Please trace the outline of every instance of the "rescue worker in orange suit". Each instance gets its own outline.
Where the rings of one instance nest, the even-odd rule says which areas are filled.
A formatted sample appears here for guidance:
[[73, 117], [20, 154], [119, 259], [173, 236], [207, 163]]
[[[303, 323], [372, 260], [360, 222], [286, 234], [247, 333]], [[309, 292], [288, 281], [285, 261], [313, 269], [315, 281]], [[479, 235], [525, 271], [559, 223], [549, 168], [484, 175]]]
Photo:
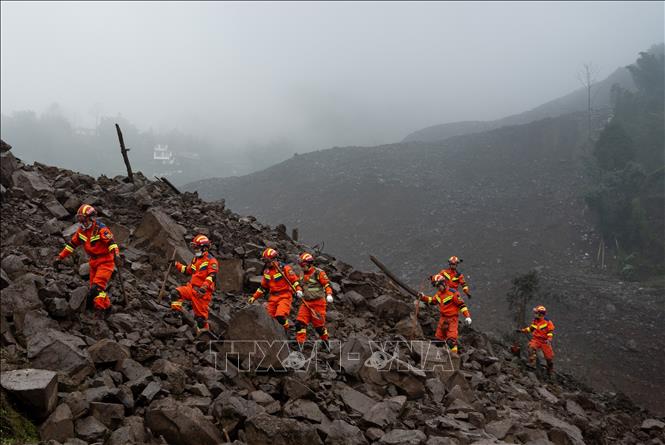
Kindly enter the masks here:
[[446, 286], [446, 278], [440, 274], [436, 274], [431, 279], [433, 286], [437, 288], [437, 293], [433, 296], [427, 296], [420, 292], [420, 300], [428, 304], [438, 304], [441, 314], [435, 334], [435, 338], [446, 343], [451, 352], [456, 354], [458, 350], [457, 340], [458, 336], [458, 313], [462, 312], [467, 326], [471, 324], [472, 320], [468, 309], [464, 301], [457, 291], [456, 293]]
[[86, 309], [93, 308], [100, 311], [105, 311], [111, 307], [111, 300], [106, 290], [116, 265], [120, 265], [119, 247], [114, 240], [112, 232], [101, 222], [97, 220], [97, 212], [91, 205], [82, 204], [77, 212], [77, 219], [80, 225], [70, 240], [55, 259], [55, 264], [63, 260], [73, 253], [75, 248], [82, 245], [89, 258], [89, 276], [90, 288], [86, 302]]
[[547, 365], [548, 374], [552, 375], [554, 368], [553, 362], [554, 354], [551, 344], [554, 331], [554, 325], [552, 321], [545, 317], [547, 312], [546, 308], [541, 305], [533, 308], [534, 315], [534, 319], [530, 325], [522, 329], [517, 330], [517, 332], [527, 333], [531, 333], [532, 337], [528, 345], [529, 351], [529, 364], [535, 367], [537, 358], [537, 351], [541, 350], [546, 361]]
[[262, 259], [265, 265], [262, 280], [260, 286], [253, 295], [247, 300], [250, 305], [257, 299], [268, 293], [269, 295], [266, 308], [269, 315], [278, 321], [284, 328], [287, 334], [290, 326], [288, 318], [291, 308], [294, 292], [299, 299], [304, 295], [298, 277], [290, 266], [282, 264], [278, 261], [279, 254], [275, 249], [267, 248], [262, 252]]
[[197, 335], [209, 329], [208, 319], [209, 315], [209, 307], [215, 288], [215, 280], [219, 269], [218, 262], [209, 252], [211, 242], [205, 235], [199, 234], [194, 237], [190, 244], [194, 252], [194, 256], [189, 264], [185, 264], [175, 261], [175, 268], [182, 273], [191, 276], [190, 282], [171, 291], [171, 309], [177, 314], [181, 314], [184, 299], [191, 302], [196, 323]]
[[328, 340], [329, 336], [325, 326], [326, 308], [326, 303], [333, 303], [332, 288], [325, 271], [314, 266], [314, 257], [310, 254], [304, 251], [299, 257], [299, 264], [303, 271], [303, 275], [300, 280], [303, 291], [302, 303], [299, 309], [295, 323], [296, 331], [296, 340], [299, 345], [303, 345], [306, 339], [307, 325], [311, 323], [326, 348], [329, 348]]
[[458, 264], [464, 261], [456, 256], [451, 256], [448, 261], [449, 266], [447, 269], [443, 269], [438, 273], [445, 278], [447, 287], [454, 292], [459, 293], [459, 287], [461, 286], [463, 293], [470, 298], [472, 297], [469, 291], [469, 287], [465, 281], [465, 277], [457, 269]]

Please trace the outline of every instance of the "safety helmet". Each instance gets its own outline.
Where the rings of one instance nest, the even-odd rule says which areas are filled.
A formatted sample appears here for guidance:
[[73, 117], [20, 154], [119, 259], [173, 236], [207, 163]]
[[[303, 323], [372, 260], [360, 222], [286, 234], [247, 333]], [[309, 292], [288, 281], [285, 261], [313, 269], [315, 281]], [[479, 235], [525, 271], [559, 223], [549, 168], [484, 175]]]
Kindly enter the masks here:
[[96, 217], [97, 213], [94, 207], [88, 204], [84, 204], [79, 207], [76, 215], [77, 219], [83, 228], [87, 229], [91, 227], [95, 217]]
[[270, 248], [266, 248], [263, 252], [261, 257], [265, 260], [273, 260], [277, 258], [279, 254], [278, 253], [275, 249]]
[[452, 265], [456, 265], [462, 262], [462, 260], [456, 256], [451, 256], [448, 261], [449, 264]]
[[311, 254], [307, 252], [304, 252], [300, 254], [299, 259], [299, 264], [303, 265], [304, 264], [311, 264], [314, 262], [314, 258]]
[[197, 248], [209, 248], [211, 243], [210, 244], [210, 240], [204, 235], [200, 234], [195, 236], [192, 240], [190, 244], [194, 247]]
[[545, 306], [540, 305], [533, 308], [533, 310], [534, 314], [538, 315], [542, 315], [542, 316], [546, 315], [547, 311], [547, 310], [545, 307]]
[[442, 275], [440, 274], [436, 274], [430, 277], [432, 286], [436, 287], [437, 286], [444, 283], [445, 279], [446, 278]]

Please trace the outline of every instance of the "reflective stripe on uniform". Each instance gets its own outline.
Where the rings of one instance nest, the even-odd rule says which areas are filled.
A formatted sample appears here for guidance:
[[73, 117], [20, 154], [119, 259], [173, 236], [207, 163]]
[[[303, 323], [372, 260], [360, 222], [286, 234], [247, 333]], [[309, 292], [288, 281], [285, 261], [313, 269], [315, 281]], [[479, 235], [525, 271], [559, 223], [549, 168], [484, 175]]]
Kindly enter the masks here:
[[66, 250], [70, 252], [73, 252], [74, 250], [74, 248], [68, 244], [66, 244], [64, 248]]
[[114, 243], [115, 244], [111, 244], [108, 248], [109, 251], [111, 251], [115, 249], [118, 249], [118, 245]]
[[103, 292], [99, 292], [99, 293], [95, 298], [95, 300], [99, 299], [103, 299], [108, 298], [108, 296], [106, 292], [102, 291]]
[[281, 273], [277, 273], [272, 276], [273, 279], [280, 278], [283, 276]]
[[212, 276], [208, 276], [207, 278], [206, 276], [206, 280], [212, 282], [213, 282], [213, 280]]
[[187, 266], [183, 265], [181, 267], [181, 273], [185, 273], [186, 269], [186, 267]]
[[541, 329], [542, 330], [547, 328], [549, 326], [547, 325], [549, 324], [545, 323], [540, 325], [539, 324], [538, 329]]
[[88, 238], [84, 235], [81, 233], [78, 234], [79, 239], [80, 239], [85, 242], [86, 241], [88, 241]]
[[449, 296], [443, 299], [442, 304], [446, 304], [447, 303], [451, 300], [452, 300], [453, 296], [451, 296], [453, 295]]
[[91, 243], [93, 241], [96, 241], [100, 239], [100, 235], [94, 235], [96, 236], [92, 236], [90, 239]]
[[270, 278], [272, 277], [268, 274], [264, 274], [263, 277], [268, 280], [272, 279]]

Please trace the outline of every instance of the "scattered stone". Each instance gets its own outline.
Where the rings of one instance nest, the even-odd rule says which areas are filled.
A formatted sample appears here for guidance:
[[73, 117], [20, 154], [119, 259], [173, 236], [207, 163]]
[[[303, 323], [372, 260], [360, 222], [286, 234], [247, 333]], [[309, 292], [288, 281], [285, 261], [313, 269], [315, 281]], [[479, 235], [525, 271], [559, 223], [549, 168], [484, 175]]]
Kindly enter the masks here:
[[44, 418], [50, 414], [56, 406], [57, 402], [57, 374], [53, 371], [42, 369], [23, 369], [12, 371], [3, 371], [0, 375], [0, 381], [2, 388], [14, 395], [38, 418]]
[[56, 440], [54, 441], [64, 442], [65, 440], [74, 436], [74, 425], [72, 413], [68, 405], [63, 403], [57, 406], [53, 412], [44, 423], [40, 427], [40, 437], [43, 441]]
[[205, 445], [215, 445], [225, 442], [219, 430], [207, 419], [201, 413], [198, 409], [191, 408], [168, 397], [153, 402], [148, 408], [145, 419], [145, 423], [155, 436], [163, 436], [169, 444], [176, 445], [200, 444]]

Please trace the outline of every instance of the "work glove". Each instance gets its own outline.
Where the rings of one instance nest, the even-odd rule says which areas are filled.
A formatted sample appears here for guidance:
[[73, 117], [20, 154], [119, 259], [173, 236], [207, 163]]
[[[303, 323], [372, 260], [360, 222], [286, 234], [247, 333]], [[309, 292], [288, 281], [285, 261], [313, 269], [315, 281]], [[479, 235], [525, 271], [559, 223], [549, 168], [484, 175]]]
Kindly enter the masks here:
[[326, 297], [327, 304], [328, 303], [333, 303], [333, 296], [330, 294], [329, 293]]
[[468, 318], [465, 318], [465, 322], [467, 326], [470, 326], [472, 322], [472, 319], [470, 317], [466, 317]]
[[298, 298], [302, 298], [303, 296], [303, 292], [301, 290], [297, 290], [299, 291], [296, 291], [296, 295]]
[[248, 299], [248, 304], [250, 304], [250, 305], [254, 303], [255, 299], [255, 297], [253, 296]]

